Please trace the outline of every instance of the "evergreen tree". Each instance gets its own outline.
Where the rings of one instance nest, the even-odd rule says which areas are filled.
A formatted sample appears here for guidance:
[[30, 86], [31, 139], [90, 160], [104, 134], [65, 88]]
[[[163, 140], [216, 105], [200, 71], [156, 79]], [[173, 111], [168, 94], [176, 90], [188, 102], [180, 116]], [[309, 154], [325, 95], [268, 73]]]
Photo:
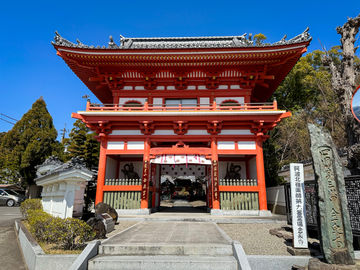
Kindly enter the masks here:
[[[345, 131], [344, 120], [338, 98], [331, 86], [331, 74], [328, 69], [323, 64], [321, 60], [325, 53], [321, 51], [314, 51], [301, 58], [275, 92], [273, 96], [277, 99], [280, 108], [292, 112], [292, 116], [282, 121], [275, 129], [270, 132], [270, 137], [264, 144], [264, 163], [267, 182], [268, 185], [275, 185], [282, 182], [277, 173], [281, 167], [292, 162], [298, 162], [311, 159], [310, 147], [310, 140], [307, 128], [307, 122], [314, 122], [321, 125], [329, 131], [335, 143], [339, 149], [345, 147]], [[335, 62], [339, 62], [340, 54], [338, 51], [338, 47], [334, 47], [326, 53], [333, 56]]]
[[95, 138], [95, 134], [89, 130], [86, 126], [81, 120], [77, 120], [74, 124], [68, 138], [64, 140], [64, 145], [66, 149], [66, 158], [70, 159], [73, 157], [78, 157], [83, 159], [86, 165], [90, 169], [97, 169], [98, 163], [99, 151], [100, 145]]
[[46, 158], [52, 155], [58, 155], [61, 151], [61, 147], [60, 143], [56, 141], [57, 136], [57, 132], [53, 124], [53, 121], [51, 116], [47, 110], [45, 102], [42, 97], [33, 104], [31, 109], [15, 124], [13, 128], [2, 137], [0, 149], [1, 154], [0, 159], [0, 179], [4, 180], [8, 183], [15, 183], [21, 178], [24, 185], [29, 185], [34, 183], [34, 179], [36, 176], [36, 171], [35, 166], [39, 165], [44, 162]]

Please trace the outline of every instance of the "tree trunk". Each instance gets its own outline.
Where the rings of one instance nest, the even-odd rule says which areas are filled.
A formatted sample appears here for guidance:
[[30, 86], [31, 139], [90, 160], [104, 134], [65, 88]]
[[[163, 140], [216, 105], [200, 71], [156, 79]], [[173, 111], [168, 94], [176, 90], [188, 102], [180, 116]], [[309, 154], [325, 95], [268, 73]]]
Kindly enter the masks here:
[[360, 14], [355, 18], [349, 18], [347, 22], [342, 26], [337, 27], [337, 33], [341, 35], [341, 40], [342, 58], [340, 64], [336, 65], [332, 59], [328, 56], [323, 59], [325, 64], [329, 65], [332, 76], [332, 87], [339, 97], [341, 107], [344, 117], [347, 139], [347, 162], [346, 167], [350, 170], [351, 174], [360, 174], [359, 164], [360, 158], [360, 124], [354, 117], [351, 111], [351, 103], [353, 94], [356, 88], [355, 80], [357, 75], [357, 71], [354, 65], [354, 61], [356, 49], [354, 45], [360, 26]]

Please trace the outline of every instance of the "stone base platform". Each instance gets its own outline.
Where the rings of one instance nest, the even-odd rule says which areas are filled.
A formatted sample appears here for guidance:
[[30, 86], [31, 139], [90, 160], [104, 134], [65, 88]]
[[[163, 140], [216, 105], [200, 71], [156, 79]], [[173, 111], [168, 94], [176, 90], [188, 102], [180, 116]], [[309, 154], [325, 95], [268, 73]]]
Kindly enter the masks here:
[[173, 222], [151, 221], [145, 221], [139, 223], [116, 235], [102, 242], [99, 248], [99, 255], [89, 261], [88, 266], [88, 270], [107, 269], [129, 269], [133, 270], [140, 269], [181, 269], [185, 270], [196, 269], [221, 269], [236, 270], [240, 264], [242, 269], [250, 269], [246, 256], [240, 244], [233, 241], [214, 223], [208, 222]]

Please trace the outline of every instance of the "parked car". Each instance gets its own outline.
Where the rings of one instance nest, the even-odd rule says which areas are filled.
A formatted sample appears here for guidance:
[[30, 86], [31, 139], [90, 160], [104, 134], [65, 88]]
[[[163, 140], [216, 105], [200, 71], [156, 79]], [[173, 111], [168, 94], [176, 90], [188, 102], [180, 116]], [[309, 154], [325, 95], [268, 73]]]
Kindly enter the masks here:
[[19, 204], [25, 200], [25, 196], [22, 195], [18, 193], [13, 190], [9, 189], [0, 189], [0, 205], [5, 205], [11, 207], [16, 205]]

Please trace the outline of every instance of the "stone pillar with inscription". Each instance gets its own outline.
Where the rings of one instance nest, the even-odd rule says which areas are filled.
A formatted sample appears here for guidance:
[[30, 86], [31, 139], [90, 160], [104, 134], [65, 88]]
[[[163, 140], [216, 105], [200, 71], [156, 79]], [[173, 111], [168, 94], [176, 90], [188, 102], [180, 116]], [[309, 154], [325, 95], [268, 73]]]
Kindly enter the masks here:
[[348, 209], [342, 165], [336, 149], [332, 141], [331, 137], [327, 132], [313, 124], [308, 124], [311, 141], [311, 150], [313, 159], [314, 169], [318, 186], [319, 205], [320, 217], [321, 244], [325, 259], [329, 264], [354, 264], [353, 238]]

